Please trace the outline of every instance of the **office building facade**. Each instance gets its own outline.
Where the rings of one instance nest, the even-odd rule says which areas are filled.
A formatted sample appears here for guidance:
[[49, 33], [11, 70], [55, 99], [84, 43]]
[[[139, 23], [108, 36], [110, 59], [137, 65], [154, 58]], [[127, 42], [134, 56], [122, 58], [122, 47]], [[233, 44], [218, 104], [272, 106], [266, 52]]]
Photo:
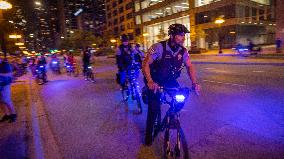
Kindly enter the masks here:
[[133, 0], [107, 0], [105, 1], [106, 9], [106, 20], [107, 18], [106, 25], [106, 33], [107, 33], [114, 37], [118, 39], [122, 34], [125, 34], [129, 36], [130, 40], [134, 40], [134, 36], [135, 26], [133, 14], [134, 10]]
[[[167, 38], [167, 30], [169, 25], [173, 23], [182, 23], [192, 31], [186, 38], [185, 46], [188, 48], [193, 47], [208, 49], [213, 49], [218, 47], [221, 42], [224, 48], [230, 48], [239, 43], [246, 44], [250, 40], [251, 40], [258, 44], [268, 44], [272, 42], [275, 36], [275, 12], [274, 7], [275, 5], [273, 0], [180, 0], [176, 1], [164, 0], [135, 0], [135, 21], [138, 27], [137, 35], [143, 38], [145, 48], [149, 48], [154, 43]], [[219, 24], [215, 23], [216, 19], [223, 19], [225, 23]]]

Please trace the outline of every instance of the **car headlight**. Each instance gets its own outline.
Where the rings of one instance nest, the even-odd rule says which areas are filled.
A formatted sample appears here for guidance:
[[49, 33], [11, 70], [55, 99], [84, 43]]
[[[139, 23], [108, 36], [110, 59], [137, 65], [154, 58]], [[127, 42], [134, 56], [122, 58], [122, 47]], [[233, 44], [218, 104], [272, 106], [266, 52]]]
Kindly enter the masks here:
[[175, 100], [179, 103], [183, 103], [185, 100], [185, 96], [183, 95], [175, 95]]

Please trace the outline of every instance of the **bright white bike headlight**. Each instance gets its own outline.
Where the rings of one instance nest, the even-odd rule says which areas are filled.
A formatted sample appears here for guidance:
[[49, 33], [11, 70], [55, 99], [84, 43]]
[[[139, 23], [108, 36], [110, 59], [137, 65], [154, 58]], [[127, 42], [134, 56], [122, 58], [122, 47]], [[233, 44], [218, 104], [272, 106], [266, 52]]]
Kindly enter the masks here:
[[40, 66], [40, 68], [44, 68], [44, 66]]
[[90, 69], [93, 67], [89, 66], [87, 67]]
[[51, 62], [54, 64], [55, 64], [59, 63], [56, 61]]
[[185, 101], [185, 96], [183, 95], [175, 95], [175, 100], [179, 103], [181, 103]]

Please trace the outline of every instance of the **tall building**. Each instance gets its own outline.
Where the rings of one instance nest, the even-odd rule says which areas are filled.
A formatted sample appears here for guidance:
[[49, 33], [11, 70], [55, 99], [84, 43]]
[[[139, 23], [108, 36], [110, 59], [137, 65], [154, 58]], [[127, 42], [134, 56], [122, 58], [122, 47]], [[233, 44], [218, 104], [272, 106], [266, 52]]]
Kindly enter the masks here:
[[[179, 0], [175, 1], [167, 0], [135, 0], [135, 21], [137, 25], [137, 35], [144, 39], [144, 45], [147, 49], [154, 43], [167, 38], [167, 30], [169, 25], [173, 23], [181, 23], [187, 26], [191, 31], [190, 35], [186, 39], [185, 46], [189, 48], [189, 47], [193, 46], [198, 48], [211, 49], [217, 48], [222, 42], [222, 46], [226, 48], [230, 48], [234, 46], [238, 43], [247, 43], [248, 40], [252, 40], [257, 44], [267, 44], [274, 42], [275, 30], [275, 18], [273, 0]], [[224, 23], [217, 24], [215, 23], [217, 19], [223, 19]]]
[[134, 5], [132, 0], [106, 0], [106, 14], [107, 18], [106, 25], [106, 32], [118, 38], [120, 35], [125, 34], [129, 36], [130, 40], [134, 40], [135, 25], [134, 20], [133, 14], [134, 12]]
[[38, 32], [30, 33], [29, 37], [32, 38], [36, 38], [36, 46], [37, 50], [47, 51], [55, 48], [55, 39], [58, 33], [57, 25], [56, 21], [57, 17], [57, 10], [56, 1], [54, 0], [40, 0], [42, 1], [36, 1], [41, 3], [39, 4], [35, 2], [35, 10], [33, 13], [35, 16], [34, 20], [37, 28], [35, 28]]
[[105, 13], [104, 0], [96, 0], [98, 1], [90, 0], [58, 0], [58, 6], [60, 11], [59, 13], [61, 36], [64, 37], [70, 37], [72, 33], [73, 34], [75, 30], [79, 29], [80, 30], [90, 31], [94, 33], [94, 35], [102, 35], [102, 29], [105, 23]]
[[55, 44], [54, 41], [54, 37], [57, 33], [57, 29], [56, 18], [57, 10], [55, 0], [43, 0], [33, 1], [25, 0], [19, 1], [15, 0], [10, 2], [13, 4], [13, 16], [9, 16], [9, 21], [13, 22], [14, 26], [15, 26], [17, 31], [24, 35], [26, 47], [31, 51], [42, 51], [44, 52], [50, 49], [54, 48]]
[[[188, 0], [178, 0], [174, 1], [170, 0], [158, 0], [160, 1], [144, 0], [145, 1], [135, 0], [135, 21], [137, 25], [136, 36], [144, 37], [144, 47], [148, 48], [154, 43], [166, 39], [168, 36], [167, 32], [169, 25], [175, 23], [179, 23], [183, 24], [190, 29], [190, 21], [189, 12], [190, 6]], [[190, 46], [190, 39], [188, 35], [186, 36], [185, 46], [188, 47]]]

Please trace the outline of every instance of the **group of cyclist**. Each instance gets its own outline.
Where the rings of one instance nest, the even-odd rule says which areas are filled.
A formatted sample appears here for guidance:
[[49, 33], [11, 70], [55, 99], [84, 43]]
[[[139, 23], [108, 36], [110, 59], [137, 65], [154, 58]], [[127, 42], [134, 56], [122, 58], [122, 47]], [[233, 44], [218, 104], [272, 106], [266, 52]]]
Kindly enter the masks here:
[[158, 91], [160, 87], [175, 88], [180, 86], [177, 80], [181, 73], [182, 68], [185, 67], [187, 71], [188, 76], [192, 83], [192, 89], [198, 93], [200, 91], [200, 87], [197, 81], [194, 68], [191, 63], [190, 58], [188, 51], [184, 46], [185, 36], [189, 31], [184, 25], [180, 24], [173, 24], [169, 26], [168, 34], [170, 39], [163, 41], [159, 42], [152, 45], [149, 49], [145, 58], [142, 63], [143, 55], [129, 44], [129, 40], [126, 35], [121, 35], [121, 40], [122, 44], [117, 48], [116, 54], [116, 58], [118, 70], [118, 74], [120, 77], [119, 83], [122, 88], [125, 87], [125, 80], [127, 71], [133, 67], [138, 66], [137, 69], [143, 68], [142, 69], [144, 76], [144, 80], [146, 88], [146, 94], [148, 101], [148, 111], [147, 115], [146, 128], [145, 145], [150, 146], [153, 141], [153, 127], [156, 117], [161, 113], [160, 102], [160, 94]]
[[[127, 75], [130, 70], [138, 70], [137, 79], [141, 68], [144, 76], [144, 81], [146, 88], [146, 94], [148, 101], [148, 107], [145, 138], [145, 145], [150, 146], [153, 141], [153, 126], [158, 115], [160, 115], [161, 111], [160, 105], [161, 105], [159, 89], [160, 87], [173, 88], [181, 87], [177, 81], [180, 76], [182, 70], [185, 66], [188, 77], [191, 81], [192, 89], [199, 93], [200, 89], [195, 73], [195, 70], [192, 64], [187, 50], [184, 46], [185, 36], [189, 31], [183, 24], [171, 24], [168, 30], [169, 39], [154, 44], [149, 48], [145, 58], [143, 51], [140, 50], [140, 44], [129, 44], [129, 38], [125, 35], [121, 35], [121, 45], [118, 46], [116, 50], [116, 62], [118, 69], [118, 74], [119, 80], [117, 81], [122, 88], [126, 87]], [[82, 51], [83, 72], [86, 77], [87, 70], [91, 63], [91, 47], [87, 47]], [[37, 66], [42, 65], [46, 65], [46, 61], [44, 55], [42, 55], [35, 61]], [[73, 54], [70, 54], [65, 58], [68, 63], [75, 64]], [[57, 59], [56, 55], [52, 56], [52, 61]]]
[[[66, 72], [70, 71], [71, 70], [74, 75], [78, 74], [79, 73], [79, 69], [78, 67], [75, 59], [72, 52], [68, 52], [62, 55], [63, 59], [60, 59], [57, 54], [52, 54], [50, 57], [49, 68], [55, 73], [61, 74], [61, 72], [60, 68], [61, 68], [60, 64], [61, 62], [59, 61], [63, 61], [64, 68], [65, 66], [66, 68]], [[46, 70], [47, 61], [45, 56], [42, 52], [39, 56], [34, 57], [30, 57], [28, 61], [29, 63], [29, 67], [31, 71], [33, 76], [38, 77], [39, 74], [43, 74], [44, 77], [46, 77]], [[86, 47], [82, 52], [82, 56], [83, 70], [85, 76], [86, 76], [85, 73], [87, 69], [91, 62], [90, 63], [91, 56], [90, 47]], [[43, 82], [47, 82], [47, 78], [45, 78]]]

